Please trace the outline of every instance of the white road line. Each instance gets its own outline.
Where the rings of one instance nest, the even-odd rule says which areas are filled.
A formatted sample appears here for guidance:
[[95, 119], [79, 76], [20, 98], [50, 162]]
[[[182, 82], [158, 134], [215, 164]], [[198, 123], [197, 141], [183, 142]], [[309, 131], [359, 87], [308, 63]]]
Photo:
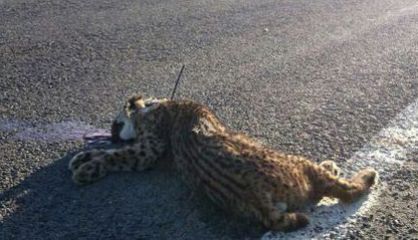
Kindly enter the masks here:
[[402, 12], [407, 12], [418, 13], [416, 12], [418, 9], [418, 4], [416, 4], [414, 5], [400, 9], [399, 12], [404, 13]]
[[386, 188], [385, 179], [389, 178], [394, 169], [400, 167], [407, 158], [409, 153], [413, 153], [418, 151], [418, 99], [399, 114], [366, 145], [360, 151], [356, 152], [352, 158], [345, 163], [341, 165], [342, 170], [346, 172], [350, 177], [355, 172], [366, 167], [374, 167], [379, 173], [380, 177], [380, 181], [370, 194], [354, 204], [346, 205], [339, 204], [335, 201], [330, 199], [324, 199], [314, 208], [310, 214], [310, 218], [311, 222], [309, 226], [301, 230], [289, 233], [276, 233], [268, 232], [261, 238], [264, 240], [289, 239], [343, 239], [347, 237], [348, 230], [354, 227], [355, 223], [368, 213], [369, 209], [379, 203], [379, 193]]

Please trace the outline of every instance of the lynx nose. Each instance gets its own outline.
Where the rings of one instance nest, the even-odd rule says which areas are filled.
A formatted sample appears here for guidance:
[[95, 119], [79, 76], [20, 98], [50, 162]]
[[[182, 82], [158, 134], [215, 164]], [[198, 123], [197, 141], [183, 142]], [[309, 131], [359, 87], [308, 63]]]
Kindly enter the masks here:
[[123, 128], [124, 124], [123, 122], [119, 122], [115, 121], [112, 123], [111, 130], [111, 139], [113, 143], [117, 143], [122, 141], [122, 139], [120, 137], [120, 133]]

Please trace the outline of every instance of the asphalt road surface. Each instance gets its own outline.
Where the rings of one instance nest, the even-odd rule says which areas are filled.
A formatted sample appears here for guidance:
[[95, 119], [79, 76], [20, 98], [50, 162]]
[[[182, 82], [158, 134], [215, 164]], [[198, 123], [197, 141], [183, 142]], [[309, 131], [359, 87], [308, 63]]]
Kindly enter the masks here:
[[[210, 204], [204, 197], [190, 193], [168, 165], [144, 173], [114, 174], [97, 183], [84, 187], [75, 186], [71, 181], [67, 165], [70, 157], [85, 147], [81, 137], [85, 132], [107, 129], [122, 103], [132, 93], [141, 93], [147, 96], [168, 97], [181, 64], [187, 65], [176, 98], [189, 98], [209, 105], [230, 127], [247, 133], [280, 150], [304, 155], [316, 161], [331, 159], [336, 161], [347, 171], [354, 166], [372, 165], [378, 168], [382, 180], [372, 204], [364, 203], [367, 207], [348, 222], [344, 220], [318, 226], [313, 222], [309, 228], [293, 233], [296, 238], [317, 238], [418, 239], [418, 154], [416, 129], [418, 88], [418, 5], [417, 0], [197, 0], [193, 1], [177, 0], [0, 0], [0, 239], [236, 239], [279, 238], [291, 235], [263, 234], [267, 231], [251, 221], [229, 216]], [[369, 161], [365, 158], [376, 140], [379, 158]], [[395, 144], [402, 154], [396, 155], [379, 140], [384, 134], [385, 144]]]

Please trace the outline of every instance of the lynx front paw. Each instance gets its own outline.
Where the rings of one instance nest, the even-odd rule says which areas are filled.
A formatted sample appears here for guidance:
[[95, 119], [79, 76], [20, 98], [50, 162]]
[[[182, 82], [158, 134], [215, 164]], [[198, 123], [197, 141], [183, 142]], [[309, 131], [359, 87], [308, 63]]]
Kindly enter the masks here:
[[86, 162], [91, 160], [91, 153], [89, 152], [81, 152], [77, 154], [70, 160], [68, 167], [68, 169], [74, 172], [74, 171], [78, 169], [80, 165]]
[[82, 164], [75, 170], [74, 169], [72, 178], [75, 183], [79, 185], [84, 185], [95, 182], [100, 179], [106, 176], [107, 172], [106, 168], [102, 162], [96, 160], [92, 160]]
[[77, 154], [70, 160], [68, 168], [73, 172], [77, 170], [81, 165], [94, 159], [102, 155], [99, 150], [93, 150], [89, 151], [81, 152]]

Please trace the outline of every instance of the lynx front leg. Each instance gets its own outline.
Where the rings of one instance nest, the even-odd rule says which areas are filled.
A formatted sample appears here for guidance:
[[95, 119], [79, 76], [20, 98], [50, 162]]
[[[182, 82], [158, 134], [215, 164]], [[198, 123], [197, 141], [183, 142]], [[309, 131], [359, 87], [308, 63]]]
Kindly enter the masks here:
[[[270, 230], [287, 232], [296, 230], [304, 227], [309, 224], [309, 220], [306, 214], [299, 212], [288, 212], [287, 205], [285, 202], [279, 202], [273, 203], [271, 198], [271, 194], [265, 194], [264, 197], [259, 198], [258, 200], [252, 208], [253, 212], [258, 219], [262, 221], [263, 225]], [[259, 194], [262, 196], [264, 194]]]
[[157, 160], [161, 152], [156, 148], [147, 147], [145, 144], [136, 144], [134, 145], [128, 146], [118, 149], [94, 150], [77, 154], [70, 162], [69, 168], [72, 170], [73, 174], [72, 178], [75, 183], [80, 184], [86, 184], [94, 182], [102, 178], [112, 171], [140, 171], [151, 167]]
[[288, 232], [296, 230], [304, 227], [309, 224], [309, 220], [307, 216], [303, 213], [297, 212], [286, 212], [281, 210], [283, 209], [278, 209], [276, 205], [276, 207], [271, 206], [267, 206], [267, 208], [262, 209], [258, 216], [263, 223], [266, 228], [276, 231], [281, 231]]
[[268, 218], [265, 218], [263, 222], [266, 227], [272, 230], [277, 231], [281, 231], [288, 232], [297, 230], [306, 226], [309, 224], [309, 220], [306, 214], [298, 212], [284, 212], [280, 214], [277, 213], [279, 212], [272, 212]]

